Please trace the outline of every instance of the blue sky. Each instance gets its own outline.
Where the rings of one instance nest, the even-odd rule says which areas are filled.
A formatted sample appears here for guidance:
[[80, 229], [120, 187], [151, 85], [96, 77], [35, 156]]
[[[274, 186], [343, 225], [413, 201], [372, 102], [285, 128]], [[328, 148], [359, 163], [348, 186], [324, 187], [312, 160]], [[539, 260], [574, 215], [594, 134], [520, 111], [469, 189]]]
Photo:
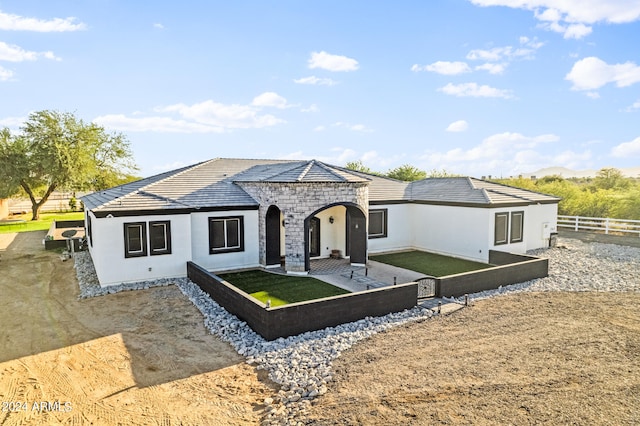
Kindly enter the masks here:
[[640, 167], [640, 0], [486, 0], [388, 1], [228, 1], [136, 2], [120, 0], [65, 1], [0, 1], [0, 124], [16, 131], [30, 112], [45, 109], [66, 111], [127, 135], [143, 177], [214, 157], [317, 159], [338, 165], [357, 160], [380, 172], [408, 163], [425, 170], [440, 170], [474, 176], [511, 176], [557, 165], [577, 169]]

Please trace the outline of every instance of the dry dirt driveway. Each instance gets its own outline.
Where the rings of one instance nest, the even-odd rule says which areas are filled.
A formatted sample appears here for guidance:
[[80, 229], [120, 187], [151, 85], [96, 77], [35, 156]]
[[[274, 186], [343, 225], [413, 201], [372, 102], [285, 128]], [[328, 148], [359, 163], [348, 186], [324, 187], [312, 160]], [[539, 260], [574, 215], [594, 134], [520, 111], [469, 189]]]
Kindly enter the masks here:
[[200, 314], [175, 286], [105, 296], [79, 301], [72, 261], [62, 262], [57, 254], [45, 251], [41, 243], [44, 232], [32, 232], [17, 234], [0, 234], [0, 398], [3, 405], [0, 415], [0, 425], [76, 425], [85, 424], [108, 425], [167, 425], [172, 424], [201, 425], [252, 424], [259, 423], [263, 400], [273, 392], [229, 345], [206, 332]]
[[640, 425], [640, 293], [554, 293], [525, 293], [484, 300], [451, 315], [393, 329], [360, 343], [344, 353], [334, 362], [335, 380], [328, 392], [315, 403], [307, 423], [322, 425], [606, 425]]

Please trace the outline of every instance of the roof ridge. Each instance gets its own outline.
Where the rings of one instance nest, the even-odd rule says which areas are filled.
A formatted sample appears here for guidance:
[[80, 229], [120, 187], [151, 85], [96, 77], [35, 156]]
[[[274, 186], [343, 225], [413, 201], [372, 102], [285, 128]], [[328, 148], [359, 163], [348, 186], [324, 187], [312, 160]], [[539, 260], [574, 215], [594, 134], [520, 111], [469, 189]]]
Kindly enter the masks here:
[[[316, 162], [317, 165], [326, 171], [337, 177], [341, 179], [346, 179], [342, 176], [335, 171], [332, 166], [329, 165], [320, 161], [312, 160], [312, 161]], [[350, 173], [348, 173], [352, 175], [354, 174]]]
[[310, 160], [307, 165], [301, 173], [296, 179], [296, 181], [301, 182], [308, 173], [314, 164], [315, 162], [315, 160]]

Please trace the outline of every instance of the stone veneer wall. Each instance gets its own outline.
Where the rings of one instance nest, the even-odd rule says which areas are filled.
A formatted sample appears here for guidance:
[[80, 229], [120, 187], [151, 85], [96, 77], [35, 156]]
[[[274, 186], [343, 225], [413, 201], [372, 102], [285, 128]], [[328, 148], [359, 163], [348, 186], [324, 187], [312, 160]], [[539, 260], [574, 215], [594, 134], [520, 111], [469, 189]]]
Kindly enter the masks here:
[[285, 263], [287, 271], [296, 272], [305, 272], [304, 220], [312, 214], [328, 206], [343, 203], [354, 204], [360, 207], [368, 218], [368, 182], [288, 182], [284, 183], [274, 182], [237, 182], [239, 186], [260, 203], [259, 212], [259, 255], [261, 264], [266, 265], [266, 242], [265, 219], [269, 206], [274, 205], [278, 207], [284, 216], [285, 226]]

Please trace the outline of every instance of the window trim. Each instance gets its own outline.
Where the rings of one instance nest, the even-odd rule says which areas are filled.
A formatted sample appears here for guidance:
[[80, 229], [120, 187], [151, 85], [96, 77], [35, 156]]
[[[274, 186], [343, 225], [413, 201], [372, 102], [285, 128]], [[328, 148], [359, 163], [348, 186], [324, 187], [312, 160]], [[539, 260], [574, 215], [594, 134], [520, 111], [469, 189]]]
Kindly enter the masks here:
[[[171, 221], [151, 221], [148, 223], [149, 229], [149, 249], [150, 255], [160, 255], [171, 254]], [[159, 225], [164, 225], [164, 237], [165, 247], [161, 249], [153, 249], [153, 234], [152, 230]]]
[[[510, 213], [510, 223], [511, 221], [510, 230], [510, 243], [518, 243], [522, 242], [524, 238], [523, 234], [524, 230], [524, 211], [514, 211]], [[519, 238], [514, 238], [514, 216], [518, 216], [516, 215], [520, 215]]]
[[[123, 224], [124, 230], [124, 242], [125, 258], [142, 257], [147, 255], [147, 234], [146, 230], [147, 224], [146, 222], [129, 222]], [[137, 226], [140, 230], [140, 239], [141, 251], [130, 251], [130, 238], [129, 229]]]
[[[226, 216], [222, 217], [208, 217], [209, 243], [209, 254], [215, 254], [236, 252], [240, 252], [244, 251], [244, 216]], [[222, 221], [224, 225], [224, 231], [225, 247], [219, 248], [214, 248], [213, 244], [212, 223]], [[227, 222], [232, 220], [238, 221], [238, 246], [228, 247], [227, 236]]]
[[[503, 245], [509, 243], [509, 212], [501, 212], [495, 213], [494, 226], [494, 245]], [[504, 240], [498, 240], [498, 232], [499, 230], [498, 225], [498, 221], [499, 217], [504, 217], [505, 222], [504, 229]]]
[[[388, 209], [384, 208], [385, 209], [370, 209], [368, 213], [369, 217], [369, 222], [367, 231], [368, 239], [382, 238], [386, 238], [388, 235]], [[371, 215], [372, 213], [377, 214], [382, 214], [382, 233], [374, 234], [370, 233]]]
[[91, 216], [88, 210], [86, 213], [86, 236], [88, 239], [90, 246], [93, 247], [92, 225], [92, 223]]

